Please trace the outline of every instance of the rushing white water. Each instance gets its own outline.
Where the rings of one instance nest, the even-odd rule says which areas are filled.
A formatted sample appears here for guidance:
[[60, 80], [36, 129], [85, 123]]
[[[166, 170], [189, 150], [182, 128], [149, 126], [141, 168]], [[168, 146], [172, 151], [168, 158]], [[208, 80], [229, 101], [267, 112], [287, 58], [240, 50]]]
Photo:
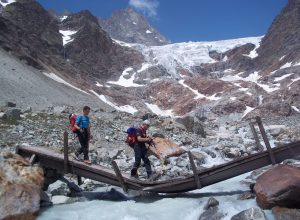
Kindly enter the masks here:
[[[117, 219], [124, 220], [150, 220], [154, 219], [159, 220], [171, 219], [176, 220], [197, 220], [203, 211], [203, 209], [209, 197], [213, 196], [215, 198], [220, 202], [219, 211], [223, 213], [225, 220], [229, 220], [234, 215], [242, 211], [254, 207], [258, 207], [254, 199], [248, 200], [238, 200], [238, 195], [218, 195], [226, 192], [230, 192], [238, 190], [248, 190], [248, 187], [239, 182], [250, 174], [245, 174], [208, 187], [206, 187], [200, 190], [196, 190], [186, 195], [186, 198], [163, 198], [150, 203], [151, 202], [141, 202], [129, 201], [121, 202], [99, 201], [79, 202], [71, 204], [59, 205], [53, 207], [45, 211], [39, 216], [38, 220], [79, 220], [83, 219], [90, 220], [113, 220]], [[266, 213], [269, 219], [273, 219], [269, 210]]]

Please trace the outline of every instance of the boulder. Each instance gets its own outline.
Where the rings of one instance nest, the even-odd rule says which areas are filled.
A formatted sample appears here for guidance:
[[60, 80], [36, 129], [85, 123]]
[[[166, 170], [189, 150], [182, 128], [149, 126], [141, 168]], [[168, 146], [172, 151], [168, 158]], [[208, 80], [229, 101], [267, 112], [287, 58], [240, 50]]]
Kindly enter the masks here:
[[203, 154], [203, 153], [196, 151], [191, 151], [192, 154], [194, 158], [195, 161], [196, 159], [197, 166], [201, 166], [200, 165], [205, 163], [206, 159], [206, 155]]
[[54, 184], [49, 185], [48, 191], [50, 192], [52, 196], [61, 195], [67, 196], [69, 193], [69, 189], [66, 183], [63, 182], [59, 180], [53, 183]]
[[256, 207], [254, 207], [249, 209], [248, 209], [237, 214], [233, 216], [232, 216], [231, 220], [266, 220], [266, 218], [264, 212], [260, 209]]
[[257, 178], [257, 181], [254, 188], [256, 195], [256, 200], [260, 207], [264, 208], [269, 209], [276, 206], [280, 206], [292, 208], [300, 208], [300, 169], [298, 168], [286, 165], [279, 165], [267, 171]]
[[40, 195], [42, 188], [44, 179], [43, 174], [43, 170], [40, 168], [35, 166], [31, 166], [29, 162], [24, 159], [20, 156], [9, 152], [1, 152], [0, 155], [0, 219], [35, 219], [40, 207]]
[[11, 102], [7, 101], [6, 103], [6, 107], [14, 107], [12, 108], [16, 107], [16, 103]]
[[238, 198], [240, 200], [246, 200], [255, 198], [255, 194], [249, 191], [250, 192], [245, 192], [239, 195]]
[[274, 207], [273, 209], [272, 207], [272, 212], [275, 217], [276, 220], [293, 220], [300, 219], [300, 210], [298, 209], [291, 209], [280, 207]]
[[55, 106], [53, 109], [53, 113], [58, 114], [66, 113], [67, 111], [67, 110], [66, 106]]
[[16, 108], [11, 108], [13, 109], [8, 109], [5, 113], [8, 119], [13, 120], [17, 120], [21, 119], [21, 110]]
[[217, 207], [219, 205], [219, 201], [212, 197], [207, 201], [207, 203], [204, 208], [206, 210], [210, 209], [208, 208]]
[[205, 204], [204, 209], [205, 211], [200, 215], [199, 220], [219, 220], [223, 219], [224, 215], [218, 211], [218, 209], [219, 201], [214, 198], [209, 198], [206, 205]]
[[231, 148], [227, 147], [224, 149], [224, 153], [227, 158], [236, 158], [241, 156], [240, 150], [237, 148]]
[[150, 148], [150, 154], [154, 155], [155, 156], [159, 159], [162, 160], [166, 158], [174, 156], [179, 156], [186, 152], [175, 143], [171, 140], [169, 139], [157, 138], [159, 137], [153, 139], [153, 141], [156, 147], [152, 146]]
[[7, 117], [7, 115], [5, 113], [1, 112], [0, 113], [0, 119], [4, 119], [4, 121]]
[[220, 220], [224, 218], [224, 214], [223, 214], [219, 212], [218, 213], [218, 208], [216, 207], [212, 208], [211, 208], [207, 210], [200, 215], [199, 220]]

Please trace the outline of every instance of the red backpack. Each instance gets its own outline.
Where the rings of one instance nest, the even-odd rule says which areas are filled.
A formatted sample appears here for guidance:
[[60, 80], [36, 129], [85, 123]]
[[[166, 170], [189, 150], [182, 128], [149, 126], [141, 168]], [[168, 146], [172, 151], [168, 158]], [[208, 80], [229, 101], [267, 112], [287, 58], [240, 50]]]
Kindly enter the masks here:
[[69, 117], [69, 121], [70, 127], [74, 134], [78, 129], [75, 127], [77, 117], [80, 117], [80, 120], [79, 125], [81, 122], [81, 116], [77, 116], [76, 114], [70, 114]]
[[127, 129], [126, 134], [127, 132], [127, 137], [125, 142], [132, 148], [134, 148], [134, 144], [136, 141], [136, 132], [137, 128], [133, 127], [131, 127]]

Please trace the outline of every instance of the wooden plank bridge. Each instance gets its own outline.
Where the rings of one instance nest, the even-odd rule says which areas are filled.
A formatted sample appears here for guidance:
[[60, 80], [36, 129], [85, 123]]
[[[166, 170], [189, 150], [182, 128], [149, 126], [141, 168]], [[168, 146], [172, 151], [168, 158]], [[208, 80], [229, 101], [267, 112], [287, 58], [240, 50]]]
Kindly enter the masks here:
[[[194, 163], [192, 154], [188, 152], [193, 172], [193, 175], [190, 175], [183, 178], [176, 178], [164, 181], [142, 181], [131, 177], [127, 174], [121, 172], [118, 167], [117, 163], [114, 160], [112, 164], [113, 170], [99, 165], [89, 165], [71, 158], [69, 158], [68, 153], [67, 135], [65, 133], [65, 139], [64, 154], [59, 153], [47, 148], [37, 147], [25, 147], [21, 146], [16, 149], [17, 153], [26, 158], [30, 158], [30, 163], [38, 163], [42, 166], [54, 169], [63, 174], [71, 173], [78, 176], [87, 178], [112, 185], [122, 187], [125, 192], [129, 189], [136, 190], [140, 190], [159, 193], [177, 193], [190, 191], [214, 184], [225, 180], [254, 170], [268, 165], [279, 163], [286, 159], [292, 158], [300, 154], [300, 141], [282, 146], [271, 148], [270, 144], [268, 140], [260, 118], [257, 118], [257, 123], [266, 146], [267, 150], [234, 160], [220, 165], [205, 169], [198, 170]], [[254, 138], [258, 138], [258, 134], [254, 134]], [[256, 132], [255, 129], [251, 131]]]

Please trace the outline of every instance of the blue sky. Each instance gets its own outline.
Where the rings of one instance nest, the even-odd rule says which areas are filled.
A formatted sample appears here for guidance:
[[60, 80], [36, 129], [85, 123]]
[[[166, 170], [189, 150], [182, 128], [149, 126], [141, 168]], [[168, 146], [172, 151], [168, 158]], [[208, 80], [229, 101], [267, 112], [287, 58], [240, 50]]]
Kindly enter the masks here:
[[143, 13], [147, 16], [151, 24], [161, 32], [165, 36], [173, 42], [200, 41], [206, 41], [228, 39], [253, 36], [260, 36], [266, 33], [273, 20], [283, 7], [287, 4], [288, 0], [37, 0], [47, 9], [53, 9], [61, 13], [66, 9], [72, 12], [77, 12], [84, 9], [88, 9], [95, 15], [104, 18], [109, 17], [114, 10], [130, 6]]

